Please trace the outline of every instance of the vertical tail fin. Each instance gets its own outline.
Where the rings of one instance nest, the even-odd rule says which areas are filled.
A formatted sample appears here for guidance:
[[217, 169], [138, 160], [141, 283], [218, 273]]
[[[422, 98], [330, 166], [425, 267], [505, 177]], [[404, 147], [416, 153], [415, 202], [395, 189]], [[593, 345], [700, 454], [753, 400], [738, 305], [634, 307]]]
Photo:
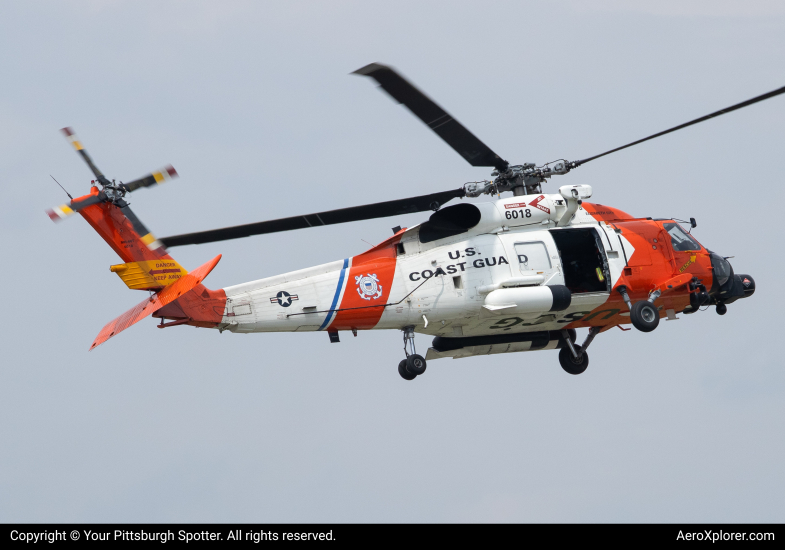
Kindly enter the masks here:
[[161, 244], [136, 216], [125, 202], [121, 201], [119, 206], [111, 202], [101, 202], [81, 208], [78, 212], [96, 231], [119, 256], [125, 263], [111, 266], [110, 270], [115, 273], [132, 289], [155, 291], [169, 286], [185, 275], [187, 271], [169, 255]]

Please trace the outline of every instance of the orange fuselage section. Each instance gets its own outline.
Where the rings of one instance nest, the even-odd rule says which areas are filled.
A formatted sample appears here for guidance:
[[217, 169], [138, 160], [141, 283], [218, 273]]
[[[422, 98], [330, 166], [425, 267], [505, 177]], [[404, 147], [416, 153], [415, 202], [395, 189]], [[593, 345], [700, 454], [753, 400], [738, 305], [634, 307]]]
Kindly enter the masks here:
[[654, 220], [650, 218], [635, 218], [615, 208], [584, 202], [585, 209], [596, 219], [612, 227], [616, 233], [631, 245], [631, 250], [624, 248], [626, 266], [613, 288], [609, 299], [602, 305], [571, 324], [570, 328], [597, 326], [606, 330], [616, 325], [630, 323], [629, 310], [618, 289], [624, 285], [632, 303], [647, 299], [652, 291], [659, 290], [662, 294], [656, 303], [660, 306], [660, 315], [665, 317], [670, 309], [677, 314], [690, 305], [691, 283], [696, 282], [709, 289], [712, 285], [712, 265], [708, 251], [702, 246], [697, 250], [679, 251], [674, 249], [671, 237], [665, 229], [664, 224], [675, 223], [671, 220]]

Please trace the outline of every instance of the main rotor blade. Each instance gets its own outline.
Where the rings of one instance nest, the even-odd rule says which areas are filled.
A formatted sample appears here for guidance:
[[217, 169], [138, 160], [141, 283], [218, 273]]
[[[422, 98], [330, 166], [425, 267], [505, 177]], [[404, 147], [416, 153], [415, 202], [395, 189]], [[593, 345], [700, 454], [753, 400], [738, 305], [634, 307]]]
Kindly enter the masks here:
[[372, 78], [394, 99], [405, 106], [473, 166], [492, 166], [501, 171], [506, 170], [510, 163], [501, 158], [467, 129], [427, 96], [390, 67], [375, 62], [353, 72], [353, 74], [368, 76]]
[[77, 152], [80, 154], [98, 180], [101, 181], [105, 180], [105, 176], [103, 174], [94, 163], [75, 134], [72, 128], [66, 127], [61, 129], [61, 130]]
[[773, 97], [785, 93], [785, 86], [767, 93], [712, 113], [677, 126], [630, 143], [591, 157], [571, 163], [574, 168], [593, 160], [632, 146], [655, 138], [713, 118], [742, 108]]
[[149, 187], [156, 184], [161, 184], [170, 179], [178, 178], [178, 174], [174, 168], [170, 165], [161, 170], [150, 174], [142, 178], [140, 178], [131, 182], [122, 184], [127, 191], [131, 192], [144, 187]]
[[450, 200], [465, 196], [463, 188], [438, 193], [403, 199], [334, 210], [317, 213], [212, 230], [167, 237], [158, 240], [167, 247], [214, 242], [263, 234], [279, 232], [318, 226], [337, 224], [406, 214], [437, 209]]

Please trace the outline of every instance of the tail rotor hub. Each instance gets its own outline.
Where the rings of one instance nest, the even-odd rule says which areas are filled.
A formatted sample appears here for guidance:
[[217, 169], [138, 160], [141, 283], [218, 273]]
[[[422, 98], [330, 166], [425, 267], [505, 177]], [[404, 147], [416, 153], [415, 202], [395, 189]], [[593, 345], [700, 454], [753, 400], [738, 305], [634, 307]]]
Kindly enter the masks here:
[[68, 204], [48, 210], [48, 214], [53, 221], [58, 221], [89, 206], [104, 202], [108, 202], [124, 208], [128, 204], [125, 200], [126, 194], [142, 188], [162, 183], [179, 176], [171, 165], [129, 183], [110, 181], [97, 167], [70, 126], [62, 129], [63, 133], [74, 148], [80, 155], [93, 173], [96, 178], [90, 182], [94, 187], [96, 182], [103, 188], [98, 193], [74, 199]]

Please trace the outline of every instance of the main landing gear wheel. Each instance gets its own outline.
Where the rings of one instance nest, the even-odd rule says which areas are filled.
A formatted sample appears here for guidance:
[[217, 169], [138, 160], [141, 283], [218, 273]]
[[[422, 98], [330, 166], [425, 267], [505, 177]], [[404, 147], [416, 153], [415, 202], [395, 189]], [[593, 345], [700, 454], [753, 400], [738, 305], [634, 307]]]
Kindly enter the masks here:
[[583, 373], [589, 365], [589, 358], [587, 352], [582, 352], [582, 348], [578, 345], [573, 345], [578, 355], [578, 359], [574, 357], [570, 349], [566, 346], [561, 349], [559, 355], [559, 361], [563, 369], [569, 374], [576, 375]]
[[400, 362], [398, 367], [399, 373], [405, 380], [413, 380], [415, 377], [424, 373], [426, 369], [426, 360], [420, 355], [416, 354], [414, 345], [415, 325], [408, 325], [403, 328], [404, 348], [407, 358]]
[[407, 360], [405, 359], [400, 362], [398, 367], [398, 371], [401, 377], [406, 380], [413, 380], [417, 375], [409, 372], [407, 368]]
[[421, 356], [417, 354], [412, 354], [407, 357], [406, 362], [406, 370], [415, 375], [420, 375], [424, 373], [426, 369], [426, 363], [425, 359]]
[[643, 300], [634, 304], [630, 312], [631, 323], [640, 331], [645, 332], [650, 332], [656, 329], [660, 320], [660, 316], [657, 307], [647, 300]]

